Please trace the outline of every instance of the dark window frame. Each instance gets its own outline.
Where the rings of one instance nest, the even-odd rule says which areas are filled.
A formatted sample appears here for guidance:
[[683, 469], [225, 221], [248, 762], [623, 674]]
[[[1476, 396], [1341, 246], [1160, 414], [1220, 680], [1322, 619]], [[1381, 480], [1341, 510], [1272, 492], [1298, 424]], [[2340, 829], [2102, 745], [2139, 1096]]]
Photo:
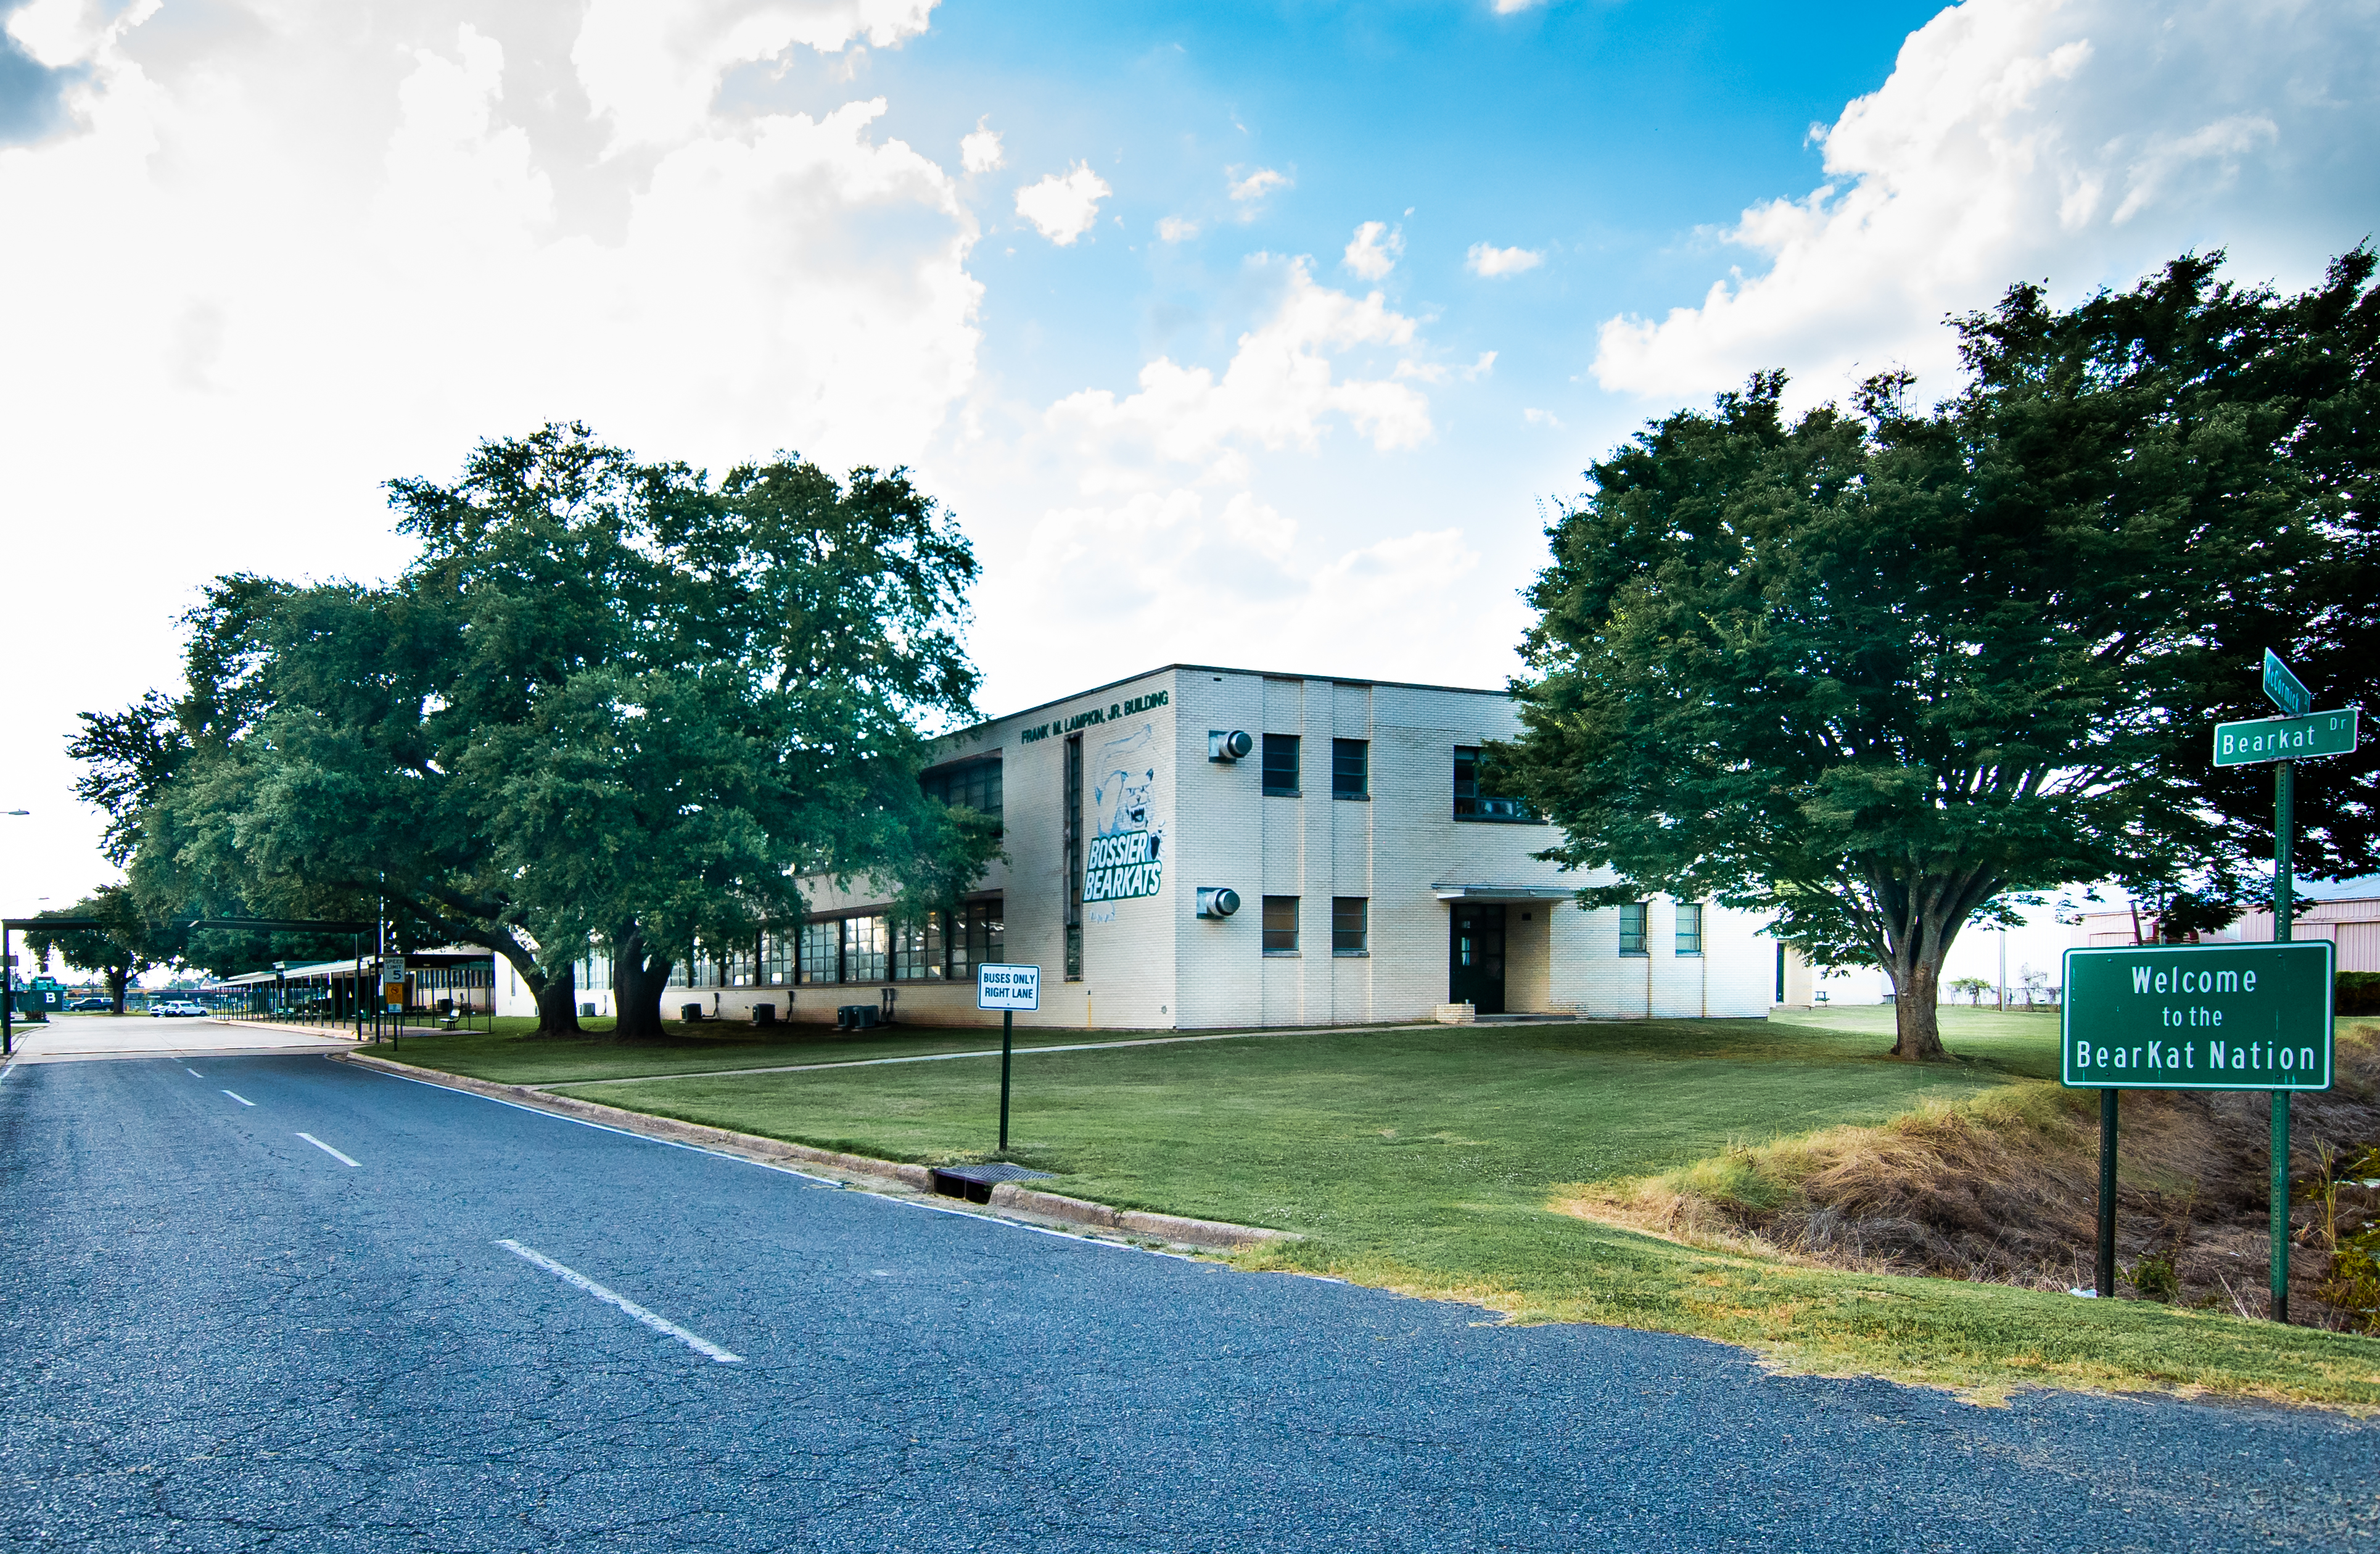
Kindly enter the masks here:
[[[1706, 917], [1703, 903], [1679, 903], [1676, 906], [1676, 918], [1674, 931], [1674, 953], [1680, 956], [1701, 956], [1705, 953]], [[1687, 926], [1691, 917], [1692, 926], [1691, 933]]]
[[1368, 897], [1334, 897], [1331, 904], [1331, 949], [1334, 956], [1368, 956]]
[[[1299, 953], [1300, 898], [1293, 895], [1266, 895], [1261, 900], [1262, 953], [1267, 955], [1293, 955]], [[1287, 924], [1286, 929], [1276, 927], [1276, 913], [1286, 911]]]
[[1481, 747], [1453, 746], [1452, 818], [1462, 821], [1488, 823], [1546, 824], [1524, 798], [1482, 795], [1478, 792], [1477, 774], [1481, 753]]
[[1619, 955], [1632, 958], [1649, 956], [1649, 902], [1638, 902], [1619, 904]]
[[1331, 795], [1334, 799], [1368, 800], [1368, 740], [1334, 737], [1331, 741]]
[[[1266, 733], [1261, 738], [1260, 772], [1263, 795], [1274, 796], [1302, 796], [1302, 743], [1300, 735]], [[1289, 780], [1285, 785], [1277, 781], [1277, 773], [1285, 770]], [[1285, 760], [1277, 759], [1279, 753], [1285, 753]]]

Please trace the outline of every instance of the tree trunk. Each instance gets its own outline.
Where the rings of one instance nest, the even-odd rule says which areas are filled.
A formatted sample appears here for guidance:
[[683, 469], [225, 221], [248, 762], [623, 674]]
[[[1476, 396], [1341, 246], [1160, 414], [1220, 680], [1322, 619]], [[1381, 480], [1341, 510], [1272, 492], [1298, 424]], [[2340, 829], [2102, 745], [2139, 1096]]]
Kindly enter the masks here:
[[548, 977], [536, 995], [539, 1013], [539, 1023], [534, 1035], [540, 1038], [569, 1038], [583, 1035], [578, 1020], [574, 966], [565, 965], [562, 971]]
[[105, 972], [114, 1014], [120, 1017], [124, 1014], [129, 975], [128, 969], [121, 967], [108, 967]]
[[673, 963], [666, 958], [649, 957], [641, 930], [632, 926], [614, 934], [614, 999], [618, 1015], [614, 1033], [623, 1039], [659, 1039], [665, 1035], [662, 1026], [661, 1003], [666, 991]]
[[1916, 958], [1912, 965], [1895, 969], [1895, 1005], [1897, 1039], [1890, 1055], [1911, 1061], [1943, 1061], [1949, 1056], [1939, 1038], [1937, 1001], [1940, 955]]

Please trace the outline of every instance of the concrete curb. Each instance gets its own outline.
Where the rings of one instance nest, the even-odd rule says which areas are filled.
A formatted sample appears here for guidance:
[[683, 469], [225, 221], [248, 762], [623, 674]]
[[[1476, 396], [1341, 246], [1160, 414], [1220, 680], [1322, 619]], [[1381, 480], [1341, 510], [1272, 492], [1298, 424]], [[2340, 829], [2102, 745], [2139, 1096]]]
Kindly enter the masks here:
[[[361, 1052], [334, 1050], [325, 1055], [335, 1061], [672, 1142], [686, 1144], [765, 1163], [826, 1172], [908, 1196], [922, 1195], [960, 1208], [961, 1202], [937, 1196], [928, 1167], [833, 1151], [629, 1111], [528, 1087], [496, 1083], [416, 1066]], [[1293, 1232], [1113, 1207], [1002, 1183], [992, 1187], [990, 1208], [996, 1217], [1075, 1227], [1213, 1251], [1303, 1239]]]

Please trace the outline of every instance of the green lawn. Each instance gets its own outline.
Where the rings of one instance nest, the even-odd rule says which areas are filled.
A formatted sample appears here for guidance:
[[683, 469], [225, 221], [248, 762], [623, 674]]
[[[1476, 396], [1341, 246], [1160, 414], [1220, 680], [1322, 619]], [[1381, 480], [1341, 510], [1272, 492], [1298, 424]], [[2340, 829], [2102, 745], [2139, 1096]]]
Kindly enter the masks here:
[[[610, 1039], [609, 1020], [583, 1020], [588, 1037], [570, 1039], [538, 1039], [531, 1018], [496, 1019], [494, 1031], [406, 1032], [395, 1056], [407, 1062], [501, 1083], [540, 1085], [656, 1074], [696, 1074], [748, 1068], [854, 1062], [938, 1053], [999, 1050], [1000, 1028], [884, 1027], [870, 1033], [840, 1034], [820, 1026], [784, 1026], [769, 1033], [740, 1024], [682, 1026], [668, 1022], [669, 1038], [662, 1043], [623, 1043]], [[1168, 1033], [1042, 1031], [1017, 1031], [1017, 1049]]]
[[[1026, 1056], [1017, 1062], [1012, 1158], [1061, 1174], [1052, 1189], [1108, 1203], [1293, 1229], [1306, 1241], [1244, 1255], [1243, 1263], [1326, 1273], [1418, 1294], [1470, 1299], [1523, 1320], [1587, 1320], [1678, 1331], [1750, 1344], [1799, 1369], [1879, 1374], [1995, 1392], [2029, 1380], [2111, 1388], [2178, 1387], [2380, 1408], [2380, 1342], [2127, 1302], [2093, 1302], [1946, 1281], [1858, 1276], [1684, 1247], [1550, 1211], [1563, 1184], [1663, 1171], [1743, 1143], [1890, 1116], [1918, 1104], [2054, 1074], [2056, 1016], [1945, 1009], [1944, 1036], [1960, 1062], [1917, 1067], [1885, 1059], [1890, 1012], [1868, 1007], [1760, 1020], [1299, 1032], [1247, 1040]], [[610, 1104], [882, 1158], [934, 1161], [985, 1158], [996, 1129], [996, 1062], [961, 1061], [791, 1074], [686, 1076], [578, 1091]], [[544, 1078], [856, 1058], [981, 1046], [978, 1033], [909, 1033], [649, 1049], [452, 1038], [407, 1042], [404, 1058], [511, 1079], [528, 1062]]]

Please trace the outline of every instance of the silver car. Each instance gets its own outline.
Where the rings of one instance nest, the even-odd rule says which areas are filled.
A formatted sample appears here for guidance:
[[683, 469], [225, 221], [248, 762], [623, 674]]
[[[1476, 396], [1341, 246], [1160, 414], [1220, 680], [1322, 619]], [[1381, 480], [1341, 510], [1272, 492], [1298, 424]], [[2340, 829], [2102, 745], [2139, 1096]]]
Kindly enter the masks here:
[[150, 1012], [152, 1017], [176, 1016], [188, 1016], [205, 1017], [209, 1013], [208, 1009], [196, 1002], [184, 1000], [164, 1001], [152, 1006]]

